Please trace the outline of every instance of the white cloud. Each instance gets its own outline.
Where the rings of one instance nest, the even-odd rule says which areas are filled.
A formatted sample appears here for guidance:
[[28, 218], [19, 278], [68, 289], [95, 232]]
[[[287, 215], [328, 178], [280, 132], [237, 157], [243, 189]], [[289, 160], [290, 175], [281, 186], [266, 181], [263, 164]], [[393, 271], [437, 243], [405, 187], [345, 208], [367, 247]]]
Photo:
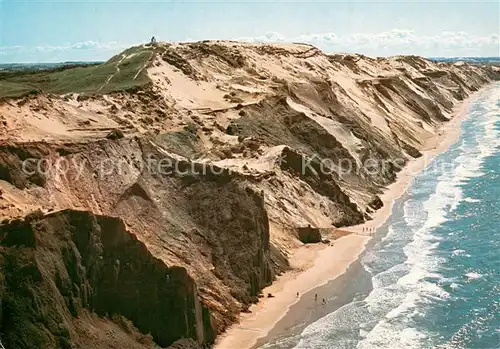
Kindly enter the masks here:
[[103, 43], [96, 41], [89, 40], [89, 41], [78, 42], [70, 44], [60, 45], [40, 45], [35, 47], [13, 46], [0, 46], [0, 52], [5, 53], [11, 53], [15, 52], [22, 53], [36, 53], [59, 52], [81, 50], [109, 50], [124, 49], [133, 45], [131, 44], [120, 44], [114, 41], [106, 43]]
[[112, 50], [130, 47], [131, 45], [118, 44], [117, 42], [99, 43], [101, 42], [89, 40], [91, 41], [78, 42], [73, 44], [59, 45], [60, 46], [44, 45], [38, 46], [34, 49], [37, 51], [51, 52], [58, 51], [83, 50]]
[[1, 53], [6, 52], [13, 52], [20, 51], [26, 49], [22, 46], [0, 46], [0, 51]]
[[[413, 54], [427, 56], [500, 56], [499, 35], [495, 34], [481, 36], [460, 32], [444, 31], [434, 35], [423, 35], [408, 29], [396, 28], [388, 31], [377, 33], [357, 33], [342, 35], [332, 32], [305, 34], [293, 37], [288, 37], [276, 32], [268, 32], [261, 36], [236, 38], [241, 41], [270, 43], [275, 42], [302, 42], [312, 44], [328, 52], [353, 52], [376, 55]], [[80, 42], [57, 45], [41, 45], [34, 47], [12, 46], [0, 46], [0, 62], [16, 62], [25, 61], [48, 62], [85, 59], [92, 60], [104, 60], [117, 53], [133, 45], [129, 43], [107, 42], [89, 40]]]
[[281, 42], [286, 41], [285, 37], [279, 33], [275, 32], [267, 32], [265, 35], [256, 37], [245, 37], [237, 39], [236, 40], [244, 41], [249, 42], [269, 42], [267, 43], [274, 42]]
[[113, 55], [122, 51], [127, 48], [133, 46], [133, 44], [126, 44], [113, 41], [104, 43], [98, 41], [90, 40], [85, 41], [60, 45], [42, 45], [29, 47], [21, 46], [0, 46], [0, 63], [12, 62], [16, 63], [21, 62], [33, 62], [37, 63], [46, 62], [56, 62], [72, 60], [106, 60]]
[[268, 43], [273, 42], [301, 42], [313, 44], [325, 50], [334, 51], [344, 51], [377, 54], [389, 53], [394, 54], [398, 53], [431, 54], [439, 54], [445, 52], [457, 55], [465, 53], [476, 55], [481, 55], [485, 52], [495, 55], [500, 55], [499, 36], [495, 34], [484, 36], [471, 35], [465, 32], [454, 32], [446, 31], [433, 35], [420, 35], [413, 30], [396, 28], [388, 31], [377, 33], [355, 33], [347, 35], [338, 35], [332, 32], [313, 34], [307, 34], [287, 38], [278, 33], [269, 33], [263, 36], [243, 39], [247, 41]]

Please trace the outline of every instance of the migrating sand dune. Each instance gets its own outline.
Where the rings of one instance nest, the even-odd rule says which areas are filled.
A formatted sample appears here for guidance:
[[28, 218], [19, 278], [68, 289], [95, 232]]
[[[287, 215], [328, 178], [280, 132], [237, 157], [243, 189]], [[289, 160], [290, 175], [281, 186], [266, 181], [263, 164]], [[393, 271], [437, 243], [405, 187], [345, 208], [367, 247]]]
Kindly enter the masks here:
[[[452, 139], [459, 118], [454, 108], [475, 91], [499, 77], [498, 67], [463, 64], [438, 63], [414, 56], [375, 58], [351, 54], [328, 55], [306, 44], [267, 45], [218, 41], [190, 43], [145, 45], [131, 48], [98, 66], [62, 68], [51, 71], [2, 73], [0, 83], [0, 269], [3, 276], [0, 296], [4, 309], [0, 321], [12, 324], [1, 328], [2, 343], [10, 348], [57, 348], [63, 345], [82, 345], [86, 348], [153, 348], [157, 347], [190, 348], [211, 344], [246, 312], [218, 345], [222, 348], [251, 346], [277, 322], [299, 295], [343, 273], [362, 250], [373, 228], [382, 223], [390, 210], [392, 200], [402, 192], [415, 172]], [[140, 273], [125, 253], [132, 253], [151, 268]], [[125, 290], [119, 301], [105, 303], [102, 299]], [[138, 301], [144, 297], [154, 300], [159, 313], [151, 315], [155, 306]], [[16, 297], [16, 285], [21, 281], [26, 292]], [[136, 286], [155, 280], [150, 289]], [[36, 308], [25, 308], [34, 298], [38, 303]], [[54, 232], [53, 240], [45, 241], [46, 232]], [[123, 246], [123, 253], [106, 247]], [[149, 311], [134, 310], [137, 303]], [[10, 321], [17, 315], [22, 321]]]

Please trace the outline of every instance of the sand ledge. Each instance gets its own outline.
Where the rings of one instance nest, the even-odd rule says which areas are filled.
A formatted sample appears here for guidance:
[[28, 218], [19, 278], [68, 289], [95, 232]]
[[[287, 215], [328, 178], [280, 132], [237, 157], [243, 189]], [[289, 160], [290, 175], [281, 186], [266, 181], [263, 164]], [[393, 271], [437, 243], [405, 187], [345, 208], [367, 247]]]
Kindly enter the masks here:
[[234, 324], [223, 334], [216, 339], [215, 349], [253, 348], [259, 339], [265, 338], [277, 323], [284, 318], [292, 305], [299, 301], [300, 296], [316, 288], [325, 284], [343, 274], [351, 264], [357, 260], [372, 236], [364, 232], [366, 227], [370, 231], [382, 226], [391, 214], [394, 202], [404, 194], [412, 182], [414, 177], [424, 169], [439, 154], [445, 151], [458, 140], [461, 133], [460, 125], [466, 116], [471, 101], [486, 89], [482, 88], [455, 107], [454, 118], [443, 126], [436, 137], [429, 139], [420, 158], [411, 160], [403, 170], [399, 173], [396, 181], [387, 187], [381, 197], [384, 206], [373, 215], [373, 220], [360, 225], [344, 228], [353, 234], [338, 238], [332, 246], [309, 245], [303, 246], [295, 250], [290, 260], [293, 270], [278, 277], [274, 283], [262, 291], [266, 295], [271, 292], [275, 298], [264, 298], [249, 309], [253, 312], [246, 314], [241, 314], [239, 322]]

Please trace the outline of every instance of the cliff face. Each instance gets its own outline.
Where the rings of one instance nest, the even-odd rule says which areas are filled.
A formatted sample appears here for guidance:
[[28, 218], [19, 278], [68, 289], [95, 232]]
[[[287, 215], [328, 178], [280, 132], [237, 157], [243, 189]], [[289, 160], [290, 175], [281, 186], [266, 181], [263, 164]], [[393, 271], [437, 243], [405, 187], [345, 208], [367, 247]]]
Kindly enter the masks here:
[[[198, 291], [196, 297], [208, 308], [204, 310], [205, 330], [200, 334], [171, 328], [172, 338], [161, 338], [151, 331], [146, 331], [120, 307], [125, 303], [118, 303], [115, 308], [97, 313], [120, 314], [131, 320], [144, 333], [151, 332], [156, 343], [166, 346], [178, 338], [195, 338], [201, 343], [213, 341], [214, 333], [231, 323], [242, 308], [257, 300], [258, 291], [273, 280], [275, 271], [287, 266], [279, 251], [271, 253], [269, 245], [269, 223], [262, 196], [230, 175], [227, 170], [215, 167], [206, 173], [184, 160], [179, 160], [157, 148], [148, 141], [140, 139], [123, 139], [112, 143], [106, 141], [76, 145], [65, 145], [64, 149], [31, 143], [17, 145], [18, 152], [35, 154], [35, 149], [43, 149], [44, 158], [65, 159], [68, 167], [64, 173], [47, 171], [43, 174], [32, 169], [43, 181], [43, 186], [31, 181], [15, 164], [21, 162], [12, 160], [9, 175], [4, 177], [10, 181], [9, 189], [15, 192], [18, 188], [37, 196], [40, 204], [49, 197], [54, 206], [85, 207], [97, 213], [122, 218], [129, 230], [166, 268], [179, 266], [197, 280]], [[103, 170], [102, 163], [112, 164], [121, 160], [126, 160], [116, 168]], [[148, 275], [134, 280], [154, 289], [158, 288], [156, 284], [146, 283]], [[167, 160], [172, 168], [159, 171], [158, 162]], [[110, 290], [102, 296], [104, 300], [113, 298], [112, 293], [120, 288]], [[167, 287], [174, 287], [174, 292], [188, 292], [174, 283]], [[0, 150], [3, 155], [10, 154], [10, 146]], [[105, 233], [111, 227], [107, 225], [101, 228]], [[168, 312], [161, 314], [162, 318], [171, 316]], [[12, 225], [7, 224], [4, 230], [9, 231]], [[137, 300], [125, 302], [138, 305]], [[176, 308], [170, 310], [171, 314], [177, 314]], [[273, 266], [272, 258], [279, 260]], [[161, 298], [155, 298], [156, 302], [162, 303]]]
[[[32, 73], [33, 85], [43, 92], [5, 97], [0, 106], [0, 214], [4, 222], [0, 227], [2, 307], [0, 337], [7, 348], [58, 347], [140, 348], [170, 345], [181, 338], [192, 338], [175, 343], [175, 347], [209, 343], [258, 297], [260, 290], [288, 267], [286, 255], [298, 242], [296, 230], [308, 226], [327, 228], [357, 224], [370, 218], [383, 187], [393, 181], [404, 163], [433, 146], [432, 139], [451, 116], [454, 104], [499, 76], [497, 67], [434, 63], [419, 57], [372, 58], [359, 55], [327, 55], [308, 45], [254, 45], [230, 42], [203, 42], [190, 44], [146, 46], [127, 50], [99, 68], [113, 73], [107, 79], [82, 81], [88, 87], [69, 90]], [[27, 79], [9, 75], [5, 81], [11, 85]], [[53, 73], [52, 82], [73, 74]]]
[[[158, 345], [165, 346], [170, 344], [181, 336], [206, 341], [213, 339], [214, 334], [211, 327], [207, 308], [200, 303], [195, 282], [182, 267], [169, 267], [151, 255], [146, 246], [130, 233], [121, 219], [104, 216], [97, 216], [89, 212], [67, 210], [45, 216], [32, 216], [0, 226], [2, 283], [1, 288], [2, 310], [0, 322], [2, 326], [2, 341], [9, 348], [72, 348], [71, 343], [84, 346], [95, 324], [82, 318], [76, 322], [76, 318], [86, 310], [103, 317], [114, 313], [116, 331], [133, 334], [147, 347], [153, 347], [153, 341], [139, 332], [149, 334]], [[106, 347], [120, 346], [120, 342], [113, 336], [102, 336]], [[120, 315], [133, 322], [133, 326], [127, 324]]]

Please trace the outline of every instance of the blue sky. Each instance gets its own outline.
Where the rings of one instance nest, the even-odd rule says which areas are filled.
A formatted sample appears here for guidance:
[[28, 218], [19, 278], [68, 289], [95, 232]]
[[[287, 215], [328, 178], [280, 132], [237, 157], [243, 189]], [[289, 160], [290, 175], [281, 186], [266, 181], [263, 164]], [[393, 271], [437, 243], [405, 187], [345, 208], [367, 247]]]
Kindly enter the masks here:
[[153, 34], [161, 41], [187, 41], [209, 39], [231, 39], [264, 42], [283, 41], [311, 43], [329, 52], [357, 52], [372, 55], [415, 54], [427, 56], [499, 56], [500, 6], [498, 1], [478, 1], [474, 2], [454, 1], [343, 1], [273, 2], [175, 1], [34, 1], [0, 0], [0, 63], [17, 62], [53, 62], [73, 60], [104, 60], [131, 45], [148, 41]]

